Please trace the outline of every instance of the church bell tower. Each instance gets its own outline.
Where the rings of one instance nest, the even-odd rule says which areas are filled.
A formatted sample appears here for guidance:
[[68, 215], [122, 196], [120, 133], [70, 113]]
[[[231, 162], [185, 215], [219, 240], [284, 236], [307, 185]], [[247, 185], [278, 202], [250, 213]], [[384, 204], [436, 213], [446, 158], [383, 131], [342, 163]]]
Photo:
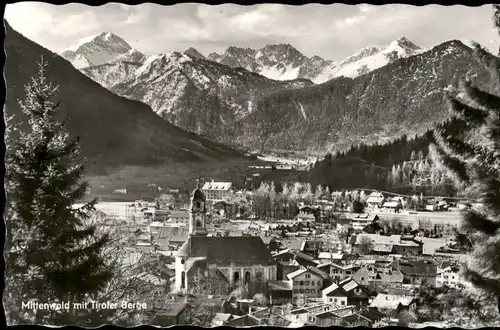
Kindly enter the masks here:
[[206, 222], [206, 212], [207, 214], [206, 205], [206, 199], [204, 194], [200, 188], [199, 177], [197, 180], [197, 187], [193, 192], [191, 197], [191, 201], [189, 219], [189, 235], [207, 235]]

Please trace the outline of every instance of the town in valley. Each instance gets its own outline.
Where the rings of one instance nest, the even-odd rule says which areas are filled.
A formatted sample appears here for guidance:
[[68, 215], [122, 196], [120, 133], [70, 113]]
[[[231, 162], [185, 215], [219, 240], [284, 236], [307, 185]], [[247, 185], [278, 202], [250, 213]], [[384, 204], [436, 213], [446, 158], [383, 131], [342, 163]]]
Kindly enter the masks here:
[[4, 18], [6, 63], [5, 140], [5, 279], [3, 298], [8, 325], [80, 326], [88, 329], [107, 324], [120, 326], [279, 327], [349, 327], [476, 328], [500, 325], [500, 117], [500, 5], [467, 6], [338, 4], [256, 4], [252, 5], [181, 3], [172, 5], [107, 3], [101, 6], [21, 2], [7, 5]]
[[[189, 192], [160, 187], [157, 197], [127, 202], [104, 202], [96, 206], [106, 214], [103, 218], [107, 226], [127, 227], [130, 236], [128, 257], [137, 260], [143, 255], [157, 265], [143, 279], [155, 283], [157, 290], [150, 299], [168, 299], [167, 303], [156, 317], [157, 324], [162, 326], [192, 322], [205, 326], [246, 326], [273, 325], [296, 327], [308, 325], [325, 326], [361, 326], [374, 327], [403, 324], [407, 326], [450, 326], [460, 321], [454, 318], [437, 322], [422, 322], [409, 316], [419, 308], [419, 292], [427, 288], [458, 287], [465, 285], [460, 276], [460, 265], [470, 246], [456, 241], [455, 229], [460, 223], [460, 209], [482, 206], [469, 200], [457, 198], [399, 195], [395, 193], [365, 190], [312, 192], [308, 184], [290, 183], [291, 189], [297, 189], [295, 198], [274, 192], [268, 204], [262, 197], [265, 185], [275, 187], [275, 182], [263, 182], [255, 189], [234, 186], [231, 182], [198, 179]], [[113, 193], [127, 196], [127, 190], [121, 189]], [[285, 214], [272, 211], [286, 208]]]

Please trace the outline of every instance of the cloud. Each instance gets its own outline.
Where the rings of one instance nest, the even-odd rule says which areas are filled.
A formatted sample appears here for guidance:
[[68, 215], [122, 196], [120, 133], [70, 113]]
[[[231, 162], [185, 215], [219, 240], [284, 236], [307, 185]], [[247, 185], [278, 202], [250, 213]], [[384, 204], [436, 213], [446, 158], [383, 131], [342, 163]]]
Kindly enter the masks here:
[[43, 7], [36, 3], [28, 2], [21, 2], [23, 3], [7, 4], [5, 10], [4, 17], [14, 29], [28, 36], [36, 36], [42, 33], [45, 27], [47, 27], [51, 25], [53, 19], [49, 12], [43, 9]]
[[82, 13], [68, 16], [66, 18], [53, 23], [52, 27], [50, 29], [50, 33], [61, 36], [77, 36], [91, 34], [100, 28], [102, 24], [96, 17], [94, 13], [90, 11], [87, 11]]
[[81, 38], [104, 31], [112, 32], [122, 37], [133, 47], [147, 53], [158, 53], [173, 50], [184, 50], [192, 46], [206, 54], [215, 51], [220, 52], [231, 46], [258, 48], [271, 43], [290, 43], [307, 56], [318, 55], [331, 60], [340, 60], [369, 45], [385, 45], [397, 38], [405, 36], [421, 47], [430, 47], [451, 39], [469, 39], [478, 41], [496, 52], [498, 48], [498, 35], [492, 28], [492, 6], [475, 7], [430, 5], [421, 7], [397, 4], [377, 6], [365, 4], [355, 5], [334, 4], [330, 5], [312, 4], [297, 6], [278, 4], [265, 4], [245, 6], [231, 4], [211, 5], [188, 3], [165, 6], [149, 3], [132, 6], [116, 3], [93, 7], [80, 4], [54, 5], [32, 2], [23, 2], [7, 5], [5, 15], [12, 27], [31, 39], [52, 50], [64, 48]]

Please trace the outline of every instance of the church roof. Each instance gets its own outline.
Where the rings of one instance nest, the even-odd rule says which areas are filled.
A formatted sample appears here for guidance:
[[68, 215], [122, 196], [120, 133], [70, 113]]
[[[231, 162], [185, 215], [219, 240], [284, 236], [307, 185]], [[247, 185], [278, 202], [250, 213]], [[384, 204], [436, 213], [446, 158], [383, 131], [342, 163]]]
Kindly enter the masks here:
[[264, 265], [270, 265], [275, 263], [270, 252], [259, 236], [226, 237], [189, 236], [189, 238], [176, 253], [176, 256], [193, 257], [206, 257], [207, 263], [215, 263], [219, 265], [228, 265], [233, 262], [236, 265], [242, 266], [259, 264]]

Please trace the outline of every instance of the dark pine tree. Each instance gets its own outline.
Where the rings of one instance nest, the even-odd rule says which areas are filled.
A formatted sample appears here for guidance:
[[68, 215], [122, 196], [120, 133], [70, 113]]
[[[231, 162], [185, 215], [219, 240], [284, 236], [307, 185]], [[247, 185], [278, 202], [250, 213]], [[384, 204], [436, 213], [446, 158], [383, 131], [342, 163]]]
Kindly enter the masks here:
[[10, 323], [28, 323], [62, 325], [75, 324], [83, 325], [87, 320], [79, 320], [79, 314], [83, 311], [67, 310], [54, 311], [38, 309], [32, 313], [27, 309], [19, 310], [22, 302], [79, 302], [87, 300], [99, 292], [111, 278], [112, 274], [106, 267], [102, 252], [109, 242], [109, 236], [98, 234], [94, 226], [88, 225], [95, 210], [95, 200], [79, 208], [73, 208], [74, 204], [85, 195], [88, 183], [81, 183], [85, 168], [78, 163], [79, 149], [78, 140], [71, 140], [63, 125], [54, 119], [58, 106], [52, 99], [57, 89], [46, 78], [46, 65], [42, 58], [37, 76], [25, 87], [26, 97], [19, 105], [29, 120], [29, 130], [15, 132], [12, 127], [7, 131], [6, 180], [7, 204], [5, 258], [6, 264], [4, 297], [14, 308], [7, 313]]
[[478, 288], [483, 289], [487, 296], [500, 297], [500, 114], [500, 71], [499, 59], [493, 56], [476, 44], [476, 53], [482, 62], [492, 70], [492, 81], [488, 90], [481, 89], [470, 81], [464, 81], [461, 87], [462, 93], [448, 96], [449, 102], [454, 116], [445, 124], [440, 125], [434, 134], [434, 143], [430, 148], [432, 157], [452, 175], [459, 186], [465, 186], [472, 197], [483, 203], [484, 208], [480, 210], [469, 208], [463, 213], [463, 230], [471, 234], [474, 245], [471, 257], [464, 271], [464, 276]]

